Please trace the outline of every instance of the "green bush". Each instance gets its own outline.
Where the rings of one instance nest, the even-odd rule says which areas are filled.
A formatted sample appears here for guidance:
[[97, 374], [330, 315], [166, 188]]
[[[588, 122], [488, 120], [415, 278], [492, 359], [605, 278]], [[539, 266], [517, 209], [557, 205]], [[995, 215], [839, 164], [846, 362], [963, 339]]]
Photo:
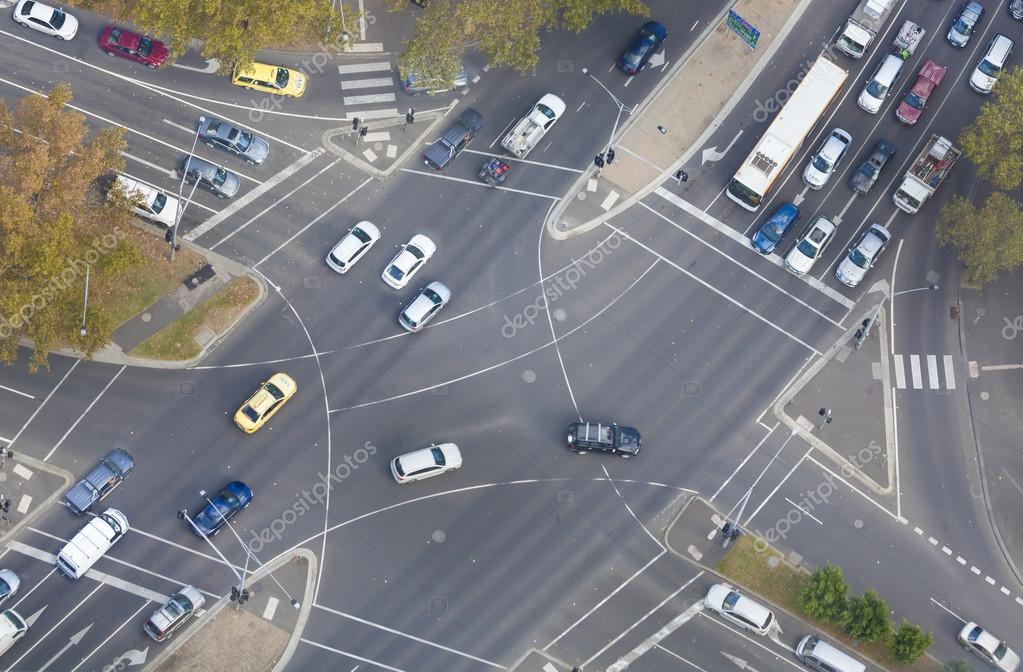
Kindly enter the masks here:
[[866, 642], [883, 641], [888, 639], [891, 635], [891, 623], [889, 619], [887, 604], [873, 590], [869, 590], [862, 595], [850, 599], [846, 617], [846, 632], [855, 639]]
[[918, 626], [903, 618], [902, 623], [891, 639], [889, 646], [891, 652], [895, 659], [904, 664], [911, 664], [921, 657], [933, 642], [933, 636], [929, 633], [925, 632]]
[[800, 606], [807, 614], [816, 619], [827, 623], [840, 624], [844, 622], [848, 608], [848, 597], [849, 585], [845, 582], [841, 569], [828, 563], [824, 567], [815, 571], [806, 588], [800, 595]]

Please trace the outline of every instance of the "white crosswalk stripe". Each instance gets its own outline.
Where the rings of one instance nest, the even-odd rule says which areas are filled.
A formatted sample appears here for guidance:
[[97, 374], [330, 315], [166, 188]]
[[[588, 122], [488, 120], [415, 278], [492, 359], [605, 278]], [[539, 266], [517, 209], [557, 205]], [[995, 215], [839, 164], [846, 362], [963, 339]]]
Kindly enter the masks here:
[[912, 380], [913, 389], [922, 389], [922, 385], [920, 361], [919, 355], [910, 355], [910, 360]]
[[391, 63], [387, 61], [381, 62], [365, 63], [345, 65], [338, 65], [339, 75], [345, 75], [371, 72], [390, 71], [392, 67]]
[[343, 80], [341, 83], [342, 90], [373, 88], [388, 87], [393, 86], [393, 79], [389, 77], [387, 78], [359, 79], [360, 80]]
[[930, 389], [939, 389], [940, 385], [940, 381], [938, 379], [937, 357], [933, 355], [927, 355], [927, 360], [928, 376], [930, 385]]
[[373, 103], [379, 103], [392, 102], [396, 100], [396, 95], [392, 91], [391, 93], [371, 94], [344, 97], [343, 101], [346, 106], [353, 105], [357, 105]]
[[[956, 390], [954, 358], [949, 355], [912, 355], [893, 354], [892, 358], [894, 381], [894, 386], [898, 389], [908, 389], [921, 390], [925, 389], [924, 379], [926, 376], [926, 389], [933, 390]], [[907, 357], [909, 365], [909, 380], [907, 380], [906, 365]], [[939, 366], [939, 356], [942, 362]]]
[[[339, 65], [338, 70], [342, 78], [340, 85], [342, 93], [366, 91], [357, 95], [341, 96], [346, 109], [347, 119], [357, 118], [361, 120], [392, 118], [400, 116], [396, 107], [387, 108], [359, 109], [364, 105], [394, 104], [396, 100], [395, 90], [397, 82], [394, 76], [395, 68], [390, 61]], [[386, 89], [386, 92], [370, 92], [374, 89]], [[387, 73], [387, 76], [374, 76], [370, 75]]]

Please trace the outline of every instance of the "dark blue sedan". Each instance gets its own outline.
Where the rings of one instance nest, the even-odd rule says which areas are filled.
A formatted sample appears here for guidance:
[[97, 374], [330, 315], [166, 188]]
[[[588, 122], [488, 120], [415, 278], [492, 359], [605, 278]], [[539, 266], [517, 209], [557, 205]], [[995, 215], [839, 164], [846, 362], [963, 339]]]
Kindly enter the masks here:
[[634, 75], [644, 67], [652, 55], [658, 51], [667, 36], [667, 31], [662, 25], [655, 21], [649, 21], [643, 25], [628, 47], [619, 58], [617, 64], [622, 71], [629, 75]]
[[751, 242], [755, 250], [763, 254], [770, 254], [778, 245], [786, 233], [799, 218], [799, 211], [796, 206], [784, 201], [754, 235]]
[[248, 507], [253, 497], [253, 492], [250, 487], [239, 481], [233, 481], [211, 500], [203, 510], [193, 517], [194, 529], [207, 536], [216, 535], [224, 524], [240, 511]]

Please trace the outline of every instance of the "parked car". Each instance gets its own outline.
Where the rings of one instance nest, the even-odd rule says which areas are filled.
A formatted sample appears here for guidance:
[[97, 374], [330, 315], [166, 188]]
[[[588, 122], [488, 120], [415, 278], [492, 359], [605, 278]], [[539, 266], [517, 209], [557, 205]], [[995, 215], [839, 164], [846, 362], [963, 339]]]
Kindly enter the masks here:
[[134, 214], [167, 228], [173, 227], [177, 221], [180, 205], [178, 199], [155, 187], [123, 175], [117, 175], [115, 182], [130, 200]]
[[244, 68], [236, 66], [232, 73], [232, 84], [247, 89], [289, 97], [301, 97], [305, 93], [307, 86], [307, 77], [301, 72], [284, 67], [255, 62]]
[[783, 202], [752, 237], [751, 242], [754, 249], [762, 254], [769, 254], [774, 251], [792, 225], [799, 220], [799, 210], [797, 206], [787, 202]]
[[811, 158], [803, 173], [803, 180], [806, 185], [815, 190], [823, 188], [827, 183], [850, 146], [852, 141], [851, 136], [841, 128], [834, 128], [817, 151]]
[[449, 80], [441, 79], [424, 79], [414, 72], [408, 73], [401, 81], [401, 90], [410, 95], [434, 95], [462, 88], [468, 85], [469, 75], [468, 70], [463, 64], [459, 64], [459, 69], [454, 78]]
[[198, 128], [198, 135], [207, 146], [223, 149], [240, 157], [251, 165], [261, 165], [267, 159], [269, 152], [269, 144], [265, 139], [243, 130], [230, 123], [214, 117], [204, 117]]
[[896, 152], [895, 144], [883, 139], [879, 139], [869, 156], [851, 176], [848, 183], [851, 189], [860, 194], [867, 194], [876, 183], [882, 171]]
[[646, 65], [652, 55], [659, 50], [667, 36], [667, 31], [661, 24], [655, 21], [649, 21], [643, 25], [628, 46], [620, 56], [617, 62], [618, 67], [629, 76], [634, 75]]
[[428, 166], [438, 170], [446, 168], [455, 157], [466, 147], [482, 128], [483, 124], [482, 114], [471, 108], [461, 113], [458, 119], [445, 131], [441, 137], [428, 146], [424, 153], [424, 163]]
[[969, 81], [970, 87], [979, 94], [986, 95], [991, 93], [999, 75], [1012, 53], [1014, 46], [1013, 40], [1002, 34], [996, 34], [989, 45], [988, 49], [971, 74]]
[[930, 96], [943, 80], [947, 71], [947, 67], [939, 65], [932, 60], [928, 59], [924, 63], [919, 72], [916, 81], [906, 94], [903, 100], [896, 109], [896, 116], [899, 121], [908, 125], [913, 125], [918, 121]]
[[240, 180], [236, 174], [207, 161], [191, 155], [183, 161], [178, 172], [179, 176], [184, 174], [185, 181], [189, 184], [197, 184], [204, 189], [209, 191], [219, 198], [232, 198], [237, 194], [240, 188]]
[[0, 569], [0, 605], [6, 601], [17, 592], [20, 586], [20, 580], [16, 573], [9, 569]]
[[850, 287], [855, 287], [863, 278], [868, 270], [873, 267], [889, 243], [891, 235], [885, 227], [875, 223], [863, 232], [858, 242], [849, 250], [848, 254], [836, 268], [836, 276], [839, 281]]
[[1017, 672], [1020, 665], [1020, 657], [1002, 641], [984, 629], [974, 622], [968, 622], [962, 629], [957, 637], [959, 642], [967, 650], [1002, 672]]
[[197, 589], [190, 585], [186, 585], [170, 597], [166, 603], [150, 616], [145, 623], [143, 628], [147, 635], [155, 641], [162, 642], [168, 639], [203, 607], [205, 603], [205, 597]]
[[453, 443], [443, 443], [438, 445], [432, 444], [430, 446], [395, 457], [390, 463], [391, 473], [396, 482], [400, 484], [421, 480], [459, 469], [462, 465], [462, 457], [458, 446]]
[[122, 449], [115, 449], [102, 458], [98, 464], [81, 480], [66, 493], [65, 497], [68, 508], [77, 515], [87, 511], [94, 505], [112, 492], [133, 470], [135, 465], [132, 456], [126, 451]]
[[382, 274], [383, 281], [394, 289], [403, 289], [411, 279], [433, 255], [436, 250], [436, 246], [430, 238], [422, 234], [415, 234], [409, 242], [401, 246], [397, 254], [385, 268]]
[[60, 8], [53, 7], [34, 0], [19, 0], [13, 12], [13, 20], [22, 25], [62, 40], [70, 40], [75, 37], [79, 25], [77, 19]]
[[278, 372], [262, 383], [247, 401], [239, 408], [234, 417], [235, 424], [245, 432], [251, 434], [261, 428], [289, 400], [297, 393], [297, 385], [293, 378], [284, 373]]
[[342, 239], [331, 249], [326, 258], [327, 265], [335, 271], [342, 274], [347, 273], [356, 262], [364, 256], [381, 237], [379, 229], [369, 221], [361, 221], [350, 229]]
[[642, 444], [642, 439], [639, 431], [633, 427], [620, 426], [615, 423], [603, 423], [577, 422], [569, 425], [567, 441], [568, 448], [578, 454], [585, 454], [593, 451], [614, 454], [626, 459], [633, 457], [639, 454]]
[[705, 604], [707, 608], [740, 627], [759, 635], [765, 635], [770, 629], [774, 621], [774, 615], [770, 610], [753, 600], [740, 594], [729, 584], [720, 583], [712, 586], [705, 597]]
[[241, 481], [232, 481], [226, 486], [197, 514], [192, 518], [193, 530], [205, 536], [215, 536], [230, 519], [250, 505], [253, 497], [253, 490]]
[[946, 35], [948, 42], [953, 46], [959, 48], [965, 48], [980, 22], [984, 13], [984, 8], [977, 2], [970, 1], [963, 4], [957, 16], [953, 21]]
[[408, 331], [414, 333], [422, 330], [451, 299], [451, 291], [447, 286], [438, 281], [434, 281], [419, 291], [418, 295], [400, 312], [398, 320], [400, 325]]
[[140, 63], [154, 69], [164, 65], [170, 52], [163, 42], [124, 28], [107, 25], [102, 31], [99, 38], [99, 45], [102, 50], [109, 55], [117, 56]]
[[821, 255], [834, 237], [836, 227], [831, 221], [824, 217], [818, 217], [797, 240], [796, 244], [789, 252], [784, 261], [785, 268], [796, 275], [802, 276], [809, 272], [816, 261]]

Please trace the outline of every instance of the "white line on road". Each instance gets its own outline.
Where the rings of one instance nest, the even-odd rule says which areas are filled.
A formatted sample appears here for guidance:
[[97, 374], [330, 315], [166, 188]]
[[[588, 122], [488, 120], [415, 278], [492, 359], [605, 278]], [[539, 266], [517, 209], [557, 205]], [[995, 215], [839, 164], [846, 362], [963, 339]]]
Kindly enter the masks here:
[[[585, 171], [570, 167], [532, 160], [523, 159], [507, 156], [503, 156], [502, 160], [509, 163], [519, 163], [539, 166], [558, 170], [580, 174]], [[473, 154], [488, 157], [492, 157], [494, 152], [484, 152], [476, 150], [466, 149], [462, 151], [465, 154]]]
[[699, 20], [697, 20], [692, 26], [690, 30], [690, 32], [694, 31], [698, 25], [699, 24]]
[[920, 359], [919, 355], [910, 355], [910, 364], [913, 389], [922, 389], [923, 385], [922, 383]]
[[904, 364], [904, 358], [902, 354], [893, 354], [893, 365], [896, 381], [896, 389], [905, 389], [906, 385], [905, 369]]
[[152, 604], [151, 600], [147, 600], [127, 619], [86, 656], [82, 658], [81, 662], [69, 672], [75, 672], [103, 647], [129, 623], [134, 622], [137, 617], [148, 605]]
[[899, 517], [892, 513], [882, 505], [873, 499], [840, 475], [822, 463], [817, 460], [812, 455], [808, 459], [824, 471], [832, 475], [832, 477], [841, 482], [852, 490], [863, 497], [887, 515], [898, 521]]
[[631, 506], [627, 502], [612, 478], [605, 465], [601, 464], [602, 469], [607, 479], [608, 483], [610, 483], [616, 494], [621, 500], [627, 511], [647, 534], [658, 548], [663, 552], [666, 550], [663, 544], [649, 530], [635, 514]]
[[44, 462], [49, 460], [71, 432], [76, 428], [81, 421], [119, 377], [127, 367], [123, 365], [100, 392], [89, 404], [56, 444], [50, 450], [43, 459]]
[[417, 174], [433, 178], [458, 182], [468, 184], [487, 189], [495, 189], [499, 191], [504, 191], [559, 201], [560, 197], [501, 186], [491, 187], [479, 181], [453, 177], [432, 172], [428, 172], [404, 168], [400, 168], [402, 172]]
[[343, 105], [355, 105], [392, 102], [396, 100], [395, 94], [391, 91], [390, 93], [368, 94], [352, 96], [347, 96], [343, 97]]
[[[659, 644], [654, 647], [673, 657], [687, 664], [699, 672], [706, 672], [708, 671], [693, 662]], [[751, 668], [745, 668], [751, 672], [757, 672]]]
[[338, 75], [358, 74], [370, 72], [391, 71], [392, 67], [391, 63], [387, 61], [366, 63], [347, 65], [338, 65]]
[[928, 380], [930, 389], [940, 389], [940, 382], [938, 378], [938, 372], [937, 359], [935, 355], [926, 355], [926, 360], [928, 372]]
[[73, 364], [56, 385], [48, 394], [41, 404], [40, 404], [13, 438], [6, 442], [10, 449], [25, 430], [47, 403], [54, 394], [75, 369], [82, 360], [76, 358]]
[[0, 389], [5, 390], [14, 394], [31, 399], [35, 399], [36, 398], [32, 395], [0, 384]]
[[802, 513], [821, 525], [823, 525], [822, 521], [814, 516], [801, 505], [793, 501], [790, 498], [786, 497], [784, 499], [790, 504], [802, 512]]
[[608, 667], [606, 672], [620, 672], [626, 669], [636, 660], [698, 614], [702, 612], [705, 607], [703, 601], [698, 601], [660, 629], [627, 654]]
[[932, 603], [945, 611], [960, 621], [964, 624], [968, 622], [953, 611], [942, 602], [934, 599], [933, 597], [929, 598]]
[[944, 355], [943, 359], [945, 380], [947, 389], [952, 390], [956, 388], [953, 357], [949, 355]]
[[[394, 82], [392, 77], [385, 78], [377, 78], [354, 80], [345, 80], [341, 81], [341, 90], [387, 87], [393, 86]], [[391, 100], [395, 100], [392, 96]]]
[[268, 598], [267, 604], [263, 612], [262, 616], [265, 620], [272, 621], [280, 600], [272, 596]]
[[76, 605], [55, 625], [41, 637], [15, 661], [12, 664], [5, 672], [11, 672], [17, 665], [55, 630], [74, 613], [99, 590], [104, 586], [101, 583]]
[[179, 129], [187, 133], [192, 136], [196, 135], [198, 131], [196, 127], [189, 127], [163, 117], [162, 121], [166, 124]]
[[[745, 465], [748, 461], [758, 450], [761, 446], [770, 436], [773, 432], [774, 428], [771, 428], [754, 447], [750, 452], [725, 480], [714, 493], [708, 501], [709, 503], [713, 503], [716, 498], [732, 479]], [[775, 428], [777, 427], [776, 423]]]
[[355, 117], [363, 121], [378, 119], [392, 118], [401, 116], [396, 108], [384, 108], [382, 109], [363, 110], [353, 111], [348, 111], [344, 120], [349, 121]]
[[791, 476], [794, 472], [809, 456], [813, 449], [813, 446], [810, 446], [801, 458], [797, 461], [769, 494], [746, 520], [744, 527], [748, 527], [749, 524], [762, 509], [773, 497], [781, 487]]
[[160, 173], [174, 179], [176, 175], [175, 171], [166, 168], [157, 164], [148, 161], [130, 154], [122, 150], [120, 154], [124, 157], [153, 169]]
[[27, 513], [31, 505], [33, 498], [27, 494], [23, 494], [21, 498], [17, 507], [18, 513], [23, 514]]
[[394, 667], [351, 653], [304, 638], [299, 639], [303, 643], [340, 655], [387, 670], [390, 672], [406, 672], [408, 671]]

